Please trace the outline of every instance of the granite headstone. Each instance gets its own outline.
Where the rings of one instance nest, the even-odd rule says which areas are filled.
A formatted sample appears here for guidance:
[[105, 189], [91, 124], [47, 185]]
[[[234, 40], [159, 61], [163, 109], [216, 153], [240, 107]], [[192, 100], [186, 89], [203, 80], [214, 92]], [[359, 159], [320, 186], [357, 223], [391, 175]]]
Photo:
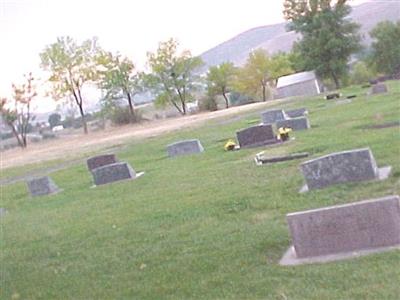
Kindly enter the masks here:
[[50, 177], [46, 176], [38, 178], [35, 178], [27, 181], [28, 188], [30, 192], [31, 196], [35, 197], [36, 196], [40, 196], [45, 195], [54, 194], [60, 191], [56, 184], [53, 181]]
[[115, 155], [116, 154], [104, 154], [106, 155], [101, 155], [92, 157], [87, 160], [87, 165], [89, 170], [91, 171], [96, 168], [111, 164], [113, 164], [117, 162]]
[[307, 113], [307, 109], [305, 108], [298, 108], [300, 109], [285, 110], [285, 114], [290, 118], [294, 118], [301, 117], [305, 116]]
[[387, 86], [383, 83], [379, 83], [372, 85], [371, 92], [372, 95], [376, 94], [387, 93], [388, 89], [387, 91]]
[[308, 189], [320, 189], [335, 184], [351, 182], [356, 182], [379, 179], [385, 179], [380, 177], [385, 175], [380, 173], [390, 172], [390, 167], [387, 167], [379, 169], [370, 149], [368, 148], [361, 148], [363, 149], [358, 149], [334, 153], [311, 160], [305, 162], [300, 165], [301, 170], [306, 181]]
[[306, 130], [310, 128], [310, 126], [309, 121], [307, 117], [297, 117], [299, 118], [294, 118], [278, 121], [276, 123], [276, 127], [279, 128], [284, 127], [288, 127], [293, 128], [291, 129], [295, 131]]
[[274, 134], [273, 128], [271, 124], [266, 124], [264, 125], [259, 125], [250, 127], [236, 132], [238, 142], [241, 148], [245, 148], [254, 147], [276, 143], [278, 142]]
[[110, 183], [122, 180], [132, 179], [136, 179], [136, 172], [128, 163], [124, 162], [117, 162], [117, 163], [106, 165], [92, 170], [92, 173], [95, 185], [101, 185]]
[[204, 151], [204, 149], [199, 140], [195, 139], [190, 139], [192, 140], [187, 140], [181, 141], [171, 144], [167, 146], [167, 152], [169, 157], [173, 157], [183, 155], [188, 155], [193, 154], [200, 153]]
[[299, 258], [310, 257], [362, 250], [374, 248], [394, 246], [400, 244], [400, 198], [397, 196], [386, 197], [347, 204], [288, 214], [287, 219], [296, 255]]
[[286, 119], [287, 117], [284, 111], [285, 110], [279, 109], [277, 110], [269, 110], [261, 113], [261, 117], [263, 125], [264, 124], [272, 124], [277, 122], [278, 121]]

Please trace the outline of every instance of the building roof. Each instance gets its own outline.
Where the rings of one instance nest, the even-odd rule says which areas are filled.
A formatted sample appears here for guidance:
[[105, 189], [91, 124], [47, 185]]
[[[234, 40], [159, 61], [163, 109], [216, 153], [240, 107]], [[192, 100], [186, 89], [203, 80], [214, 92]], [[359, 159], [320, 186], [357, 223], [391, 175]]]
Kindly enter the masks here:
[[309, 71], [305, 72], [302, 72], [289, 75], [278, 78], [277, 84], [277, 88], [279, 88], [299, 83], [311, 80], [313, 80], [317, 79], [314, 71]]

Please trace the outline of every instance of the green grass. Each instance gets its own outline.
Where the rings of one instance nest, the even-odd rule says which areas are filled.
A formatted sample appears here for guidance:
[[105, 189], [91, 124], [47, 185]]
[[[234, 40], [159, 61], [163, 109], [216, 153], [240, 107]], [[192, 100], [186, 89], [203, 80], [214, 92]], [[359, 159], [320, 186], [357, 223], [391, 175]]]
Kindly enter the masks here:
[[[234, 152], [223, 152], [224, 140], [235, 137], [235, 130], [249, 126], [259, 116], [259, 112], [247, 115], [241, 120], [223, 124], [217, 119], [198, 129], [175, 132], [159, 138], [149, 138], [126, 147], [117, 155], [121, 160], [129, 162], [137, 171], [146, 171], [145, 175], [134, 181], [127, 181], [90, 189], [92, 181], [84, 163], [53, 173], [52, 178], [65, 191], [56, 195], [30, 199], [23, 183], [2, 187], [0, 207], [6, 207], [9, 212], [1, 221], [1, 298], [38, 299], [398, 299], [400, 294], [400, 251], [377, 254], [340, 262], [292, 267], [281, 267], [277, 263], [291, 242], [284, 215], [291, 212], [400, 193], [399, 127], [364, 130], [363, 126], [398, 120], [400, 91], [399, 82], [390, 82], [390, 94], [371, 97], [359, 96], [350, 103], [337, 105], [318, 97], [306, 100], [298, 99], [280, 106], [285, 108], [308, 107], [312, 130], [293, 133], [296, 140], [282, 146], [268, 149], [267, 153], [275, 154], [308, 151], [314, 158], [332, 152], [370, 146], [379, 166], [393, 165], [393, 174], [387, 181], [340, 185], [303, 194], [297, 192], [304, 182], [298, 166], [302, 160], [289, 161], [261, 167], [254, 165], [253, 156], [264, 148], [251, 149]], [[165, 145], [184, 138], [199, 138], [206, 150], [203, 154], [170, 159], [166, 157]], [[367, 91], [354, 87], [342, 92], [362, 94]], [[16, 171], [12, 169], [4, 171], [6, 176]]]

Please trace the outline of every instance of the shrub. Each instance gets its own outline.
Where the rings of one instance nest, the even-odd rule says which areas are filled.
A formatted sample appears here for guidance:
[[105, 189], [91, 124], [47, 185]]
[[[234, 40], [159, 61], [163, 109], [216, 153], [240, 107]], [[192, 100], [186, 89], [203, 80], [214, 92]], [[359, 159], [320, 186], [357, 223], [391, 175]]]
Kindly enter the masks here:
[[358, 61], [353, 67], [350, 73], [350, 80], [352, 84], [360, 84], [365, 83], [374, 76], [373, 72], [369, 69], [365, 63], [361, 61]]
[[216, 97], [207, 95], [207, 96], [202, 97], [199, 101], [199, 110], [202, 111], [214, 111], [218, 110], [217, 103], [215, 98]]
[[110, 111], [108, 115], [111, 121], [114, 125], [122, 125], [126, 124], [139, 122], [141, 120], [141, 116], [138, 110], [135, 111], [135, 114], [133, 118], [130, 113], [129, 107], [116, 107]]

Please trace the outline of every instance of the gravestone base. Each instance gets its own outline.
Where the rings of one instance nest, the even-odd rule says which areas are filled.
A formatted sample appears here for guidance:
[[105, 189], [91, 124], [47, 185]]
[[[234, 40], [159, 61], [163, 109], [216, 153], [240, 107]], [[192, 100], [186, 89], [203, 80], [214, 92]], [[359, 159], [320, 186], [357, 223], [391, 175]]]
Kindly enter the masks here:
[[[386, 166], [384, 167], [378, 168], [378, 175], [376, 179], [372, 181], [381, 181], [385, 180], [390, 176], [392, 168], [392, 166]], [[304, 193], [309, 191], [308, 185], [306, 184], [304, 185], [303, 185], [299, 191], [299, 193]], [[351, 183], [355, 183], [353, 182], [348, 182]]]
[[371, 254], [379, 253], [396, 250], [400, 250], [400, 243], [399, 245], [369, 249], [348, 252], [318, 256], [303, 258], [298, 258], [295, 251], [294, 246], [292, 246], [286, 251], [284, 255], [279, 262], [280, 265], [285, 266], [291, 266], [307, 264], [321, 263], [325, 263], [342, 260], [358, 258], [359, 257]]

